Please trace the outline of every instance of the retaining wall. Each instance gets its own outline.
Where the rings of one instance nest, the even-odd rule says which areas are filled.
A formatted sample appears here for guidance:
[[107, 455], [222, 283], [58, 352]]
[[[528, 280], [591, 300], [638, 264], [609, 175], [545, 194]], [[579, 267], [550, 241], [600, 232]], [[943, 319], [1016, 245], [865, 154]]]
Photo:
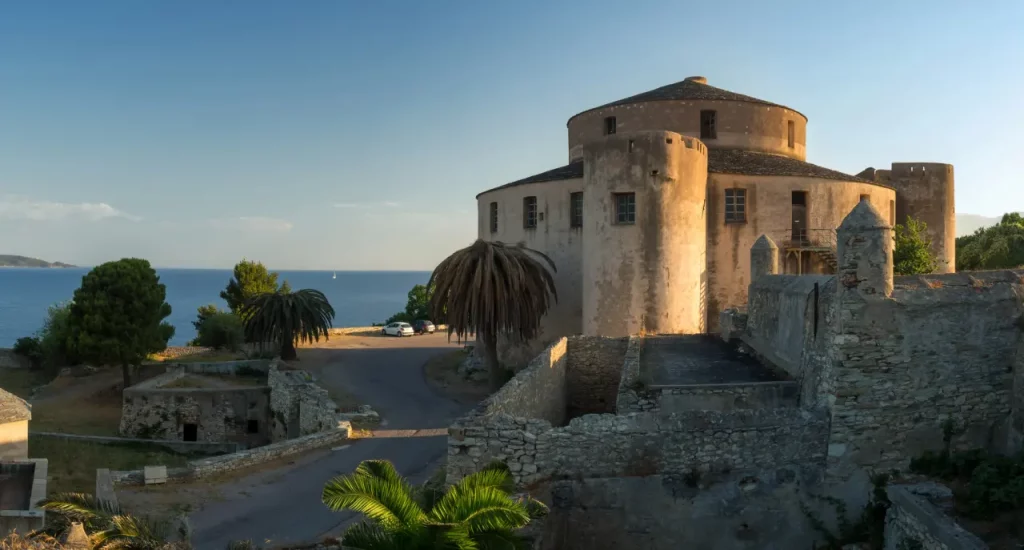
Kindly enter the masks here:
[[34, 437], [90, 442], [100, 444], [109, 444], [149, 445], [168, 449], [174, 452], [185, 454], [205, 454], [203, 455], [233, 453], [243, 450], [246, 446], [235, 442], [211, 442], [147, 439], [114, 437], [30, 431], [29, 436]]
[[[221, 473], [237, 470], [322, 447], [337, 444], [348, 439], [351, 432], [351, 425], [346, 422], [339, 422], [337, 428], [330, 430], [235, 453], [190, 461], [185, 468], [168, 468], [168, 480], [185, 480], [200, 479]], [[143, 485], [143, 469], [127, 471], [109, 471], [111, 484], [115, 486], [124, 485]]]
[[568, 416], [572, 418], [585, 414], [610, 413], [615, 412], [617, 396], [622, 374], [623, 364], [628, 346], [629, 338], [614, 338], [573, 336], [568, 339], [568, 365], [566, 377]]
[[885, 522], [885, 550], [903, 550], [907, 549], [928, 550], [983, 550], [989, 547], [977, 537], [964, 529], [924, 495], [919, 493], [919, 488], [915, 486], [891, 485], [886, 490], [891, 503]]

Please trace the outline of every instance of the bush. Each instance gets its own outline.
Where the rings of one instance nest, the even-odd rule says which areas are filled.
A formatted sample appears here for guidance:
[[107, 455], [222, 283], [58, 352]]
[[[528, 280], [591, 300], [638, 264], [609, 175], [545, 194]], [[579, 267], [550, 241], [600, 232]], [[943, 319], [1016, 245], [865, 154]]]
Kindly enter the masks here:
[[38, 368], [42, 363], [42, 347], [39, 337], [22, 337], [16, 341], [12, 349], [14, 353], [29, 360], [33, 368]]
[[78, 364], [78, 357], [69, 340], [71, 335], [69, 321], [72, 302], [63, 302], [48, 307], [47, 318], [38, 336], [41, 349], [41, 364], [48, 373], [55, 374], [61, 368]]
[[200, 346], [238, 351], [244, 342], [244, 331], [241, 319], [235, 314], [224, 312], [218, 312], [205, 319], [199, 327], [197, 341]]
[[931, 242], [927, 234], [927, 226], [924, 222], [908, 217], [905, 225], [900, 224], [895, 227], [895, 245], [893, 255], [894, 269], [895, 275], [914, 275], [931, 273], [935, 271], [937, 262], [931, 250]]

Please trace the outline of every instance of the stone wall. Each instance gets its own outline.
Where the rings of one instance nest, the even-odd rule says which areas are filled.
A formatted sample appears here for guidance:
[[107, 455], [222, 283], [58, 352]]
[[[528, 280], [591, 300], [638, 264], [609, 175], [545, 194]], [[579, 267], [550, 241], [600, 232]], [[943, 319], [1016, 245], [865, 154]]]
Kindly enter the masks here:
[[455, 481], [493, 461], [508, 463], [517, 484], [526, 486], [550, 479], [706, 473], [760, 469], [769, 464], [780, 467], [787, 465], [824, 468], [828, 433], [827, 417], [796, 409], [768, 410], [739, 410], [731, 412], [694, 411], [670, 415], [639, 413], [624, 415], [589, 415], [572, 420], [567, 427], [555, 428], [545, 421], [496, 415], [454, 425], [449, 431], [448, 480]]
[[23, 459], [14, 461], [3, 462], [0, 466], [0, 536], [5, 536], [14, 530], [24, 536], [33, 531], [43, 528], [45, 523], [45, 510], [38, 508], [37, 503], [47, 496], [48, 459]]
[[803, 478], [800, 470], [780, 468], [714, 479], [691, 476], [663, 476], [600, 478], [558, 481], [552, 485], [550, 513], [545, 522], [545, 534], [540, 547], [546, 550], [616, 550], [626, 548], [641, 548], [653, 550], [697, 549], [718, 550], [776, 549], [781, 550], [812, 548], [816, 537], [799, 505], [801, 494], [816, 480]]
[[270, 413], [270, 439], [274, 442], [308, 435], [334, 428], [338, 419], [338, 406], [329, 396], [328, 391], [317, 385], [308, 372], [299, 370], [281, 371], [274, 365], [268, 370], [268, 385], [270, 389], [269, 409]]
[[[216, 474], [240, 469], [268, 462], [303, 452], [340, 443], [348, 439], [351, 434], [351, 425], [347, 422], [338, 422], [335, 428], [291, 440], [274, 443], [260, 447], [226, 455], [190, 461], [185, 468], [167, 468], [168, 480], [182, 481], [206, 478]], [[110, 483], [115, 486], [124, 485], [142, 485], [144, 477], [142, 469], [128, 471], [109, 471]]]
[[111, 445], [144, 445], [153, 448], [163, 448], [178, 453], [193, 455], [209, 455], [231, 453], [242, 451], [245, 445], [235, 442], [217, 442], [195, 441], [167, 440], [117, 437], [85, 435], [50, 432], [41, 432], [33, 431], [29, 433], [32, 437], [69, 440]]
[[496, 393], [481, 403], [479, 409], [484, 415], [505, 414], [522, 418], [543, 420], [553, 425], [560, 425], [565, 422], [567, 407], [567, 339], [563, 337], [546, 348], [512, 379]]
[[[267, 386], [216, 388], [185, 388], [163, 387], [186, 375], [183, 370], [177, 369], [126, 389], [122, 396], [122, 415], [119, 432], [124, 436], [146, 439], [185, 440], [186, 426], [195, 425], [196, 441], [217, 442], [231, 441], [253, 445], [265, 444], [269, 439], [268, 422], [270, 390]], [[255, 431], [252, 425], [250, 421], [255, 421]]]
[[656, 393], [647, 390], [646, 381], [641, 376], [640, 361], [643, 345], [643, 337], [634, 336], [629, 338], [623, 362], [616, 401], [616, 412], [619, 414], [648, 411], [655, 408]]
[[962, 528], [915, 486], [891, 485], [886, 489], [891, 504], [885, 517], [885, 550], [903, 550], [907, 549], [928, 550], [981, 550], [989, 547], [977, 537]]
[[938, 450], [943, 446], [944, 427], [952, 428], [954, 450], [979, 447], [1000, 448], [1006, 437], [1003, 429], [1011, 411], [1011, 392], [1021, 339], [1022, 293], [1022, 272], [965, 273], [898, 279], [890, 298], [870, 296], [848, 289], [839, 304], [839, 327], [835, 337], [833, 376], [835, 404], [830, 452], [839, 474], [843, 474], [842, 463], [878, 469], [905, 469], [910, 459], [927, 450]]
[[585, 414], [604, 413], [615, 413], [617, 395], [621, 379], [623, 364], [628, 344], [628, 338], [612, 338], [573, 336], [568, 339], [568, 367], [566, 375], [568, 416], [572, 418]]
[[0, 348], [0, 368], [26, 368], [30, 367], [29, 361], [20, 355], [14, 353], [12, 349], [8, 348]]
[[728, 411], [742, 409], [765, 409], [785, 407], [794, 408], [798, 405], [799, 389], [797, 382], [787, 381], [744, 384], [731, 384], [699, 385], [683, 387], [665, 388], [653, 393], [653, 402], [649, 410], [670, 413], [689, 411]]
[[276, 364], [275, 360], [261, 359], [249, 359], [245, 360], [212, 362], [196, 362], [182, 363], [164, 362], [168, 370], [179, 369], [186, 373], [197, 374], [242, 375], [247, 375], [251, 373], [266, 373], [272, 364]]

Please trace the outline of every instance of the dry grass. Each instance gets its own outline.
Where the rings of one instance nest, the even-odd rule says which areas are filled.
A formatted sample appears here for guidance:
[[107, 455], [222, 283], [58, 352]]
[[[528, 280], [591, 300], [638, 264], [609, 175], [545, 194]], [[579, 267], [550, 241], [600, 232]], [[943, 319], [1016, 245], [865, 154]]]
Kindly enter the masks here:
[[0, 388], [25, 399], [29, 397], [33, 388], [44, 384], [48, 382], [47, 376], [42, 371], [35, 369], [17, 368], [19, 369], [5, 368], [0, 368]]
[[59, 549], [64, 547], [57, 540], [49, 537], [39, 537], [31, 539], [26, 538], [20, 535], [16, 532], [11, 532], [4, 538], [0, 540], [0, 550], [44, 550]]
[[122, 405], [120, 385], [115, 385], [85, 396], [64, 398], [56, 397], [40, 401], [33, 405], [31, 427], [32, 431], [68, 433], [90, 435], [117, 436], [121, 417]]
[[93, 493], [95, 489], [95, 477], [97, 468], [108, 468], [112, 470], [126, 470], [139, 469], [147, 465], [164, 465], [168, 467], [184, 466], [190, 457], [139, 445], [103, 445], [95, 443], [47, 438], [29, 435], [29, 457], [49, 459], [47, 494], [53, 494], [67, 491]]
[[159, 353], [150, 355], [147, 359], [153, 362], [192, 363], [198, 363], [243, 360], [246, 357], [242, 352], [233, 352], [225, 350], [216, 350], [213, 351], [180, 357], [167, 357]]
[[467, 380], [458, 373], [458, 368], [468, 355], [464, 349], [458, 349], [441, 354], [428, 361], [424, 366], [424, 375], [428, 383], [437, 391], [459, 402], [470, 404], [478, 403], [490, 394], [488, 380], [478, 381]]

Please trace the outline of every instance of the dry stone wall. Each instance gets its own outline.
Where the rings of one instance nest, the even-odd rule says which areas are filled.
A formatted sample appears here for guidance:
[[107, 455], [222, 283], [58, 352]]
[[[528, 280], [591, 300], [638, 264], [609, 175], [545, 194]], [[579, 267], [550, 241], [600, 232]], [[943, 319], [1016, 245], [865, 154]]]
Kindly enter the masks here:
[[268, 385], [270, 389], [269, 407], [270, 413], [270, 441], [278, 441], [312, 434], [334, 428], [338, 420], [338, 406], [329, 396], [327, 390], [317, 385], [309, 373], [299, 370], [281, 371], [275, 364], [268, 369]]
[[568, 415], [572, 418], [585, 414], [615, 413], [617, 395], [621, 380], [623, 364], [629, 341], [629, 338], [615, 338], [574, 336], [567, 339], [568, 365], [566, 378]]
[[892, 485], [886, 489], [891, 504], [885, 517], [884, 550], [916, 549], [921, 550], [981, 550], [989, 548], [983, 541], [960, 526], [915, 486]]
[[1001, 447], [1012, 406], [1011, 396], [1021, 337], [1022, 296], [1021, 272], [966, 273], [899, 279], [890, 298], [868, 296], [848, 289], [839, 303], [839, 326], [834, 339], [834, 414], [830, 453], [837, 475], [844, 475], [850, 465], [880, 469], [905, 469], [910, 459], [927, 450], [939, 450], [943, 445], [944, 430], [951, 429], [953, 449]]

